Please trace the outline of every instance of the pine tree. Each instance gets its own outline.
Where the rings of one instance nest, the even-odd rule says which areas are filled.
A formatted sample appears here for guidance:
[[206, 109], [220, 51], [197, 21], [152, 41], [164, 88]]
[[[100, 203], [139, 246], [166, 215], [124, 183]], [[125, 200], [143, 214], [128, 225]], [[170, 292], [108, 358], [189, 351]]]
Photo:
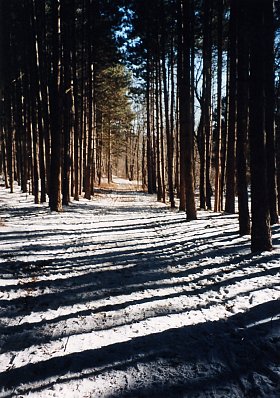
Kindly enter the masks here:
[[256, 1], [250, 1], [250, 56], [250, 112], [249, 116], [250, 150], [251, 188], [251, 205], [252, 219], [251, 248], [252, 252], [256, 252], [268, 250], [272, 248], [269, 207], [267, 177], [267, 158], [265, 148], [265, 64], [266, 60], [265, 53], [265, 46], [270, 44], [271, 37], [267, 35], [264, 26], [263, 16], [266, 0]]

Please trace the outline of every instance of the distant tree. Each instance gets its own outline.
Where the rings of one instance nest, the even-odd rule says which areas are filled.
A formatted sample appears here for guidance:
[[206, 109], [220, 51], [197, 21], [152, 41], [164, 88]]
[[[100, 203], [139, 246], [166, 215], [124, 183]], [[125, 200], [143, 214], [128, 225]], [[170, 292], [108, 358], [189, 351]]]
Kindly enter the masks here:
[[112, 182], [113, 161], [124, 155], [126, 138], [126, 133], [129, 129], [133, 118], [132, 112], [128, 95], [130, 80], [125, 68], [121, 65], [113, 65], [103, 70], [96, 78], [96, 96], [99, 97], [97, 104], [99, 114], [102, 115], [102, 120], [98, 121], [103, 125], [99, 127], [102, 131], [102, 139], [99, 143], [99, 149], [101, 152], [101, 156], [106, 162], [106, 166], [105, 168], [108, 182]]

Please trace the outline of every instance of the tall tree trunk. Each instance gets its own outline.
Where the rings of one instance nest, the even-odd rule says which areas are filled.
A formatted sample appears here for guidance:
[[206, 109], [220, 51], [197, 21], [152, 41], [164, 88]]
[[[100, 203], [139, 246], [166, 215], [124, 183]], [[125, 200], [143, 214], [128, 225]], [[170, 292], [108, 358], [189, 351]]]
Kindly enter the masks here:
[[92, 20], [91, 15], [93, 11], [92, 6], [91, 0], [87, 0], [88, 15], [87, 28], [87, 48], [88, 64], [87, 68], [88, 90], [87, 96], [88, 104], [88, 150], [86, 162], [85, 185], [85, 196], [87, 199], [91, 199], [92, 188], [91, 184], [92, 180], [93, 166], [93, 109], [93, 87], [92, 58], [92, 34], [93, 36], [92, 27]]
[[97, 107], [96, 114], [96, 174], [97, 172], [98, 185], [102, 184], [101, 183], [102, 171], [102, 122], [102, 115], [99, 109]]
[[58, 0], [53, 0], [51, 4], [52, 26], [52, 71], [50, 79], [50, 85], [49, 89], [50, 97], [50, 113], [51, 135], [51, 155], [50, 174], [49, 195], [50, 203], [49, 203], [51, 211], [62, 211], [61, 194], [61, 125], [60, 114], [59, 91], [59, 46], [58, 25], [59, 21], [58, 8], [59, 5]]
[[11, 57], [10, 32], [10, 27], [11, 23], [10, 17], [11, 13], [10, 6], [10, 2], [5, 2], [5, 4], [2, 4], [2, 12], [3, 10], [2, 19], [3, 25], [2, 29], [2, 33], [3, 53], [5, 56], [3, 60], [3, 69], [2, 67], [4, 86], [3, 94], [4, 100], [4, 112], [5, 116], [4, 125], [6, 148], [8, 177], [9, 185], [11, 193], [13, 193], [14, 187], [14, 159], [13, 142], [14, 136], [12, 128], [11, 99], [11, 65], [10, 61]]
[[224, 208], [224, 192], [225, 184], [226, 168], [226, 164], [227, 156], [226, 158], [227, 149], [228, 127], [228, 123], [229, 95], [229, 83], [228, 85], [229, 79], [229, 59], [227, 59], [226, 78], [226, 92], [225, 99], [226, 97], [225, 108], [225, 115], [224, 126], [222, 126], [222, 130], [221, 151], [221, 194], [220, 198], [221, 204], [221, 210], [225, 209]]
[[17, 151], [19, 158], [20, 166], [19, 164], [21, 177], [20, 179], [21, 181], [21, 188], [23, 193], [27, 193], [27, 166], [26, 157], [27, 159], [26, 152], [26, 134], [23, 123], [23, 103], [22, 99], [23, 95], [22, 84], [20, 80], [16, 84], [16, 118], [15, 122], [16, 124], [15, 129], [18, 136], [18, 146]]
[[248, 32], [245, 26], [248, 17], [246, 5], [242, 0], [238, 0], [237, 5], [237, 46], [238, 64], [237, 73], [238, 77], [237, 82], [237, 145], [236, 149], [237, 163], [237, 183], [238, 199], [239, 221], [239, 229], [240, 235], [246, 235], [250, 234], [250, 221], [248, 201], [247, 180], [247, 148], [248, 126], [248, 103], [249, 63]]
[[166, 201], [166, 183], [165, 174], [166, 176], [165, 169], [165, 154], [164, 131], [163, 110], [162, 87], [162, 75], [160, 65], [159, 68], [159, 107], [160, 127], [160, 144], [161, 164], [161, 168], [162, 188], [162, 200], [164, 204]]
[[77, 50], [77, 44], [75, 24], [75, 1], [72, 1], [71, 17], [72, 27], [71, 34], [72, 50], [72, 68], [73, 90], [74, 116], [73, 132], [74, 136], [73, 160], [74, 164], [74, 200], [79, 201], [80, 188], [81, 184], [80, 175], [80, 150], [81, 141], [79, 125], [79, 114], [80, 110], [79, 103], [78, 84], [77, 73], [77, 58], [76, 54]]
[[252, 219], [251, 248], [252, 252], [259, 252], [272, 249], [269, 204], [268, 196], [267, 173], [267, 157], [265, 149], [265, 64], [266, 60], [265, 55], [265, 46], [270, 45], [268, 35], [265, 35], [265, 31], [263, 25], [263, 14], [266, 0], [258, 1], [257, 2], [250, 0], [250, 48], [251, 52], [250, 67], [250, 121], [249, 125], [250, 147], [251, 185], [251, 203]]
[[70, 150], [71, 128], [71, 115], [72, 101], [71, 78], [71, 3], [70, 5], [71, 0], [61, 0], [61, 29], [62, 51], [62, 60], [61, 60], [63, 75], [61, 79], [61, 89], [63, 112], [63, 164], [62, 177], [63, 175], [62, 184], [62, 203], [67, 206], [70, 202], [70, 171], [71, 161]]
[[268, 40], [264, 48], [265, 52], [265, 96], [266, 100], [265, 117], [266, 140], [267, 152], [267, 171], [269, 203], [271, 225], [278, 223], [277, 199], [276, 190], [276, 170], [275, 147], [275, 94], [274, 79], [275, 81], [274, 72], [274, 21], [273, 10], [274, 0], [267, 0], [264, 5], [264, 22], [265, 36]]
[[49, 192], [48, 185], [49, 185], [50, 163], [50, 127], [48, 103], [49, 102], [48, 95], [48, 82], [49, 60], [47, 56], [46, 33], [45, 0], [35, 0], [35, 11], [36, 21], [37, 41], [38, 71], [40, 86], [40, 98], [37, 98], [38, 106], [38, 117], [40, 125], [39, 128], [40, 133], [39, 135], [40, 157], [40, 176], [45, 175], [43, 185], [41, 185], [41, 201], [42, 203], [46, 201], [46, 193]]
[[222, 77], [223, 55], [223, 25], [224, 1], [220, 0], [218, 3], [218, 24], [217, 39], [218, 37], [217, 46], [218, 55], [217, 66], [217, 147], [216, 151], [215, 172], [215, 193], [214, 212], [221, 212], [221, 151], [222, 129]]
[[211, 31], [212, 23], [212, 0], [204, 0], [204, 21], [203, 44], [203, 127], [205, 139], [205, 191], [206, 195], [205, 197], [207, 210], [212, 208], [211, 202], [212, 190], [210, 181], [211, 159], [211, 148], [212, 126], [212, 121], [211, 102], [212, 97], [211, 95], [212, 75], [211, 71], [212, 61], [212, 35]]
[[226, 174], [226, 194], [225, 211], [231, 214], [235, 213], [235, 163], [236, 141], [236, 66], [236, 18], [237, 8], [235, 0], [230, 0], [230, 16], [229, 39], [229, 100], [229, 109], [227, 151]]
[[145, 139], [145, 137], [143, 137], [142, 146], [142, 187], [144, 191], [147, 187], [147, 174], [146, 167], [147, 163], [146, 154], [147, 143]]
[[111, 157], [112, 153], [112, 138], [110, 121], [109, 120], [108, 133], [108, 140], [107, 157], [107, 176], [108, 184], [112, 183], [112, 161]]
[[181, 131], [182, 129], [181, 137], [184, 137], [184, 141], [185, 146], [183, 149], [184, 159], [185, 165], [184, 170], [186, 181], [186, 212], [187, 220], [194, 220], [197, 218], [196, 209], [194, 189], [193, 159], [194, 135], [193, 129], [192, 114], [191, 77], [191, 33], [190, 29], [191, 13], [190, 0], [183, 0], [182, 5], [183, 29], [183, 61], [182, 86], [180, 92], [181, 96], [180, 105], [180, 113], [182, 113], [181, 120]]
[[[3, 102], [4, 98], [5, 84], [5, 74], [4, 41], [8, 38], [5, 38], [6, 31], [6, 27], [4, 22], [5, 16], [5, 5], [3, 1], [0, 4], [0, 111], [3, 116], [5, 111]], [[1, 172], [4, 176], [5, 182], [5, 187], [8, 188], [7, 167], [6, 139], [4, 131], [5, 129], [4, 126], [5, 122], [4, 122], [3, 118], [0, 118], [0, 140], [1, 164], [0, 166]]]
[[277, 97], [276, 106], [276, 133], [275, 131], [276, 137], [276, 173], [277, 183], [278, 203], [277, 201], [278, 209], [278, 213], [280, 213], [280, 84], [279, 80], [277, 84], [276, 99]]
[[156, 193], [157, 191], [157, 153], [156, 138], [155, 117], [155, 63], [154, 58], [153, 56], [152, 68], [152, 72], [151, 93], [151, 121], [152, 143], [152, 162], [153, 184], [153, 192]]
[[177, 36], [178, 44], [177, 67], [177, 75], [178, 97], [178, 109], [179, 129], [180, 153], [180, 190], [180, 197], [179, 210], [186, 211], [186, 161], [185, 156], [186, 140], [186, 136], [182, 127], [184, 123], [183, 117], [184, 115], [183, 103], [182, 102], [184, 98], [183, 73], [183, 28], [182, 5], [182, 0], [177, 0]]
[[160, 72], [159, 69], [160, 69], [159, 60], [157, 60], [156, 65], [156, 83], [155, 81], [156, 87], [155, 93], [156, 115], [156, 121], [157, 143], [156, 147], [157, 153], [157, 200], [160, 201], [162, 200], [162, 186], [160, 160], [160, 110], [159, 85]]
[[[27, 69], [29, 73], [29, 81], [31, 116], [33, 146], [33, 191], [35, 203], [39, 204], [39, 176], [38, 163], [39, 159], [38, 148], [38, 144], [39, 132], [38, 127], [37, 104], [36, 98], [39, 99], [39, 78], [37, 66], [36, 36], [34, 20], [34, 15], [33, 2], [29, 0], [29, 4], [26, 2], [26, 12], [30, 19], [28, 21], [26, 28], [28, 31], [27, 42], [26, 44], [27, 48], [26, 57], [27, 57], [26, 61]], [[45, 175], [43, 175], [41, 179], [45, 179]]]
[[[34, 104], [36, 108], [35, 116], [37, 117], [37, 124], [36, 128], [38, 131], [38, 162], [39, 164], [35, 166], [39, 169], [41, 194], [40, 192], [40, 199], [41, 203], [46, 202], [46, 177], [45, 156], [44, 135], [43, 120], [43, 116], [41, 100], [41, 90], [42, 82], [40, 81], [39, 64], [38, 65], [39, 55], [38, 50], [40, 37], [39, 32], [40, 29], [39, 24], [42, 21], [38, 21], [38, 16], [36, 12], [35, 4], [32, 0], [30, 4], [31, 16], [30, 20], [31, 32], [31, 38], [30, 42], [31, 56], [30, 58], [31, 62], [31, 76], [31, 81], [33, 81], [34, 89]], [[34, 175], [39, 172], [34, 171]]]
[[175, 105], [176, 101], [175, 94], [175, 83], [174, 70], [175, 66], [174, 41], [174, 32], [172, 29], [171, 36], [171, 40], [170, 47], [171, 45], [170, 54], [170, 98], [170, 129], [171, 149], [170, 147], [172, 162], [172, 200], [175, 208], [174, 192], [175, 184], [175, 179], [174, 160], [174, 156], [175, 148], [174, 150], [175, 139], [176, 139], [174, 126], [175, 120]]
[[166, 17], [164, 11], [164, 4], [162, 0], [161, 4], [163, 25], [162, 26], [161, 44], [162, 66], [163, 88], [164, 99], [165, 121], [165, 126], [167, 142], [167, 150], [168, 182], [169, 196], [171, 208], [175, 208], [174, 190], [173, 177], [173, 135], [170, 129], [169, 106], [168, 84], [167, 80], [166, 61], [167, 63], [166, 54], [166, 32], [165, 19]]
[[153, 179], [153, 172], [152, 167], [153, 169], [152, 158], [152, 144], [151, 129], [150, 102], [150, 73], [151, 75], [150, 67], [151, 61], [150, 56], [150, 52], [148, 49], [146, 64], [147, 64], [146, 69], [147, 76], [146, 85], [147, 83], [146, 92], [146, 105], [147, 111], [146, 109], [147, 123], [147, 169], [148, 189], [148, 193], [152, 194], [153, 192], [154, 194], [153, 188], [154, 184]]

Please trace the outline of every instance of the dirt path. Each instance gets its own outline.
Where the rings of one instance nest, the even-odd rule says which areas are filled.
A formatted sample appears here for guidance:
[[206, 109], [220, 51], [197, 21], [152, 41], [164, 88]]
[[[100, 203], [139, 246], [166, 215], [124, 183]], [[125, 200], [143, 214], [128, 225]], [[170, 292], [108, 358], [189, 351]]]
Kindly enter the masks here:
[[11, 198], [5, 191], [0, 194], [0, 211], [5, 224], [1, 229], [0, 299], [1, 323], [0, 385], [3, 389], [0, 397], [25, 396], [44, 397], [204, 397], [278, 397], [279, 393], [279, 251], [253, 257], [249, 254], [247, 238], [240, 238], [236, 233], [236, 217], [200, 214], [197, 222], [185, 223], [185, 214], [171, 211], [147, 194], [133, 192], [124, 185], [120, 191], [105, 194], [100, 190], [91, 202], [83, 200], [73, 204], [61, 214], [51, 214], [47, 208], [31, 204], [30, 199], [18, 193]]

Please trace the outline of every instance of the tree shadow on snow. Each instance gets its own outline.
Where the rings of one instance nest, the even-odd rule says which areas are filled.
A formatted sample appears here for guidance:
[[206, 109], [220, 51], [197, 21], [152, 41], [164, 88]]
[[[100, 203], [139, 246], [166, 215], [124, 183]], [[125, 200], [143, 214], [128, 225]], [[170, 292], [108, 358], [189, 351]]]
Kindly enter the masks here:
[[[12, 299], [0, 300], [1, 316], [8, 318], [27, 316], [32, 313], [56, 310], [60, 307], [91, 304], [91, 308], [82, 310], [71, 311], [71, 314], [61, 315], [49, 320], [43, 319], [32, 324], [25, 322], [15, 326], [1, 327], [0, 332], [6, 337], [5, 342], [2, 346], [2, 352], [13, 348], [19, 350], [35, 344], [52, 341], [52, 328], [62, 322], [76, 317], [87, 316], [95, 313], [115, 311], [128, 307], [148, 303], [152, 305], [159, 301], [196, 296], [211, 291], [215, 294], [221, 296], [221, 289], [236, 283], [279, 273], [279, 266], [272, 269], [263, 268], [262, 264], [271, 259], [271, 254], [255, 257], [250, 254], [231, 255], [240, 249], [232, 246], [223, 251], [231, 254], [228, 259], [224, 258], [223, 262], [215, 263], [217, 248], [190, 255], [188, 259], [183, 256], [175, 265], [178, 269], [173, 273], [172, 257], [170, 262], [163, 253], [173, 245], [168, 243], [145, 249], [132, 250], [122, 247], [115, 253], [108, 253], [88, 255], [83, 259], [79, 257], [70, 259], [72, 272], [74, 263], [77, 267], [84, 266], [87, 271], [81, 275], [70, 274], [67, 278], [63, 277], [53, 280], [36, 281], [36, 275], [53, 275], [56, 271], [63, 275], [63, 259], [52, 262], [38, 260], [38, 263], [18, 262], [6, 263], [10, 268], [9, 272], [13, 272], [18, 276], [25, 276], [34, 277], [34, 280], [4, 287], [3, 291], [22, 289], [31, 290], [40, 290], [38, 296], [29, 295]], [[111, 304], [98, 306], [96, 310], [91, 309], [94, 302], [105, 299], [109, 296], [116, 297], [126, 294], [127, 298], [122, 304]], [[99, 268], [97, 264], [103, 264], [107, 261], [119, 266], [125, 266], [129, 260], [130, 268], [113, 269]], [[129, 296], [149, 288], [149, 297], [134, 299]], [[170, 307], [164, 310], [163, 315], [181, 313], [181, 309]], [[56, 338], [82, 333], [84, 330], [70, 331]], [[224, 305], [232, 300], [225, 295], [219, 302]], [[204, 270], [211, 268], [211, 273], [207, 277], [207, 284], [203, 283], [205, 279]], [[257, 271], [249, 273], [245, 272], [248, 267], [259, 267]], [[167, 288], [181, 288], [180, 292], [168, 293]], [[211, 261], [197, 266], [205, 257], [205, 252]], [[24, 339], [19, 339], [17, 334], [23, 333], [29, 337]], [[215, 239], [220, 240], [223, 235], [231, 235], [228, 233], [217, 234]], [[188, 287], [190, 283], [197, 285], [191, 292]], [[152, 294], [160, 289], [162, 293], [157, 297]], [[51, 326], [51, 333], [45, 330], [45, 326]], [[245, 270], [243, 274], [235, 275], [234, 272]], [[248, 296], [255, 290], [245, 292]], [[189, 267], [190, 262], [194, 262], [195, 266]], [[65, 273], [69, 273], [70, 268], [66, 268]], [[194, 309], [188, 307], [185, 312]], [[176, 250], [181, 250], [184, 243]], [[139, 317], [137, 321], [146, 319]], [[116, 325], [122, 326], [126, 322]], [[97, 269], [92, 270], [95, 264]], [[156, 313], [150, 317], [157, 316]], [[207, 308], [207, 305], [200, 308]]]
[[[0, 306], [3, 308], [1, 312], [2, 317], [12, 317], [16, 314], [23, 315], [33, 312], [51, 309], [56, 309], [60, 306], [86, 303], [91, 300], [98, 300], [106, 298], [109, 294], [111, 297], [120, 295], [129, 295], [147, 288], [150, 290], [164, 289], [178, 285], [186, 286], [190, 283], [197, 283], [204, 280], [205, 276], [197, 276], [198, 273], [209, 268], [209, 264], [188, 269], [178, 271], [174, 274], [171, 272], [163, 272], [162, 268], [162, 264], [158, 257], [153, 255], [152, 252], [149, 256], [149, 261], [143, 263], [143, 257], [133, 256], [134, 267], [125, 269], [107, 270], [86, 273], [85, 275], [71, 276], [65, 279], [29, 282], [25, 287], [26, 289], [39, 289], [43, 292], [38, 296], [27, 296], [4, 300], [0, 300]], [[193, 292], [187, 291], [183, 292], [184, 295], [194, 295], [201, 294], [210, 290], [218, 292], [221, 288], [242, 281], [244, 278], [249, 280], [255, 278], [268, 275], [277, 275], [279, 272], [279, 266], [272, 269], [260, 269], [247, 275], [231, 276], [234, 271], [256, 266], [265, 262], [265, 256], [252, 260], [250, 255], [241, 255], [234, 259], [230, 258], [229, 260], [211, 266], [212, 274], [208, 277], [210, 284], [199, 286]], [[163, 284], [159, 282], [174, 277], [177, 279], [177, 283]], [[95, 260], [102, 263], [106, 260], [103, 255], [99, 255]], [[177, 293], [166, 295], [164, 298], [173, 298], [179, 296]], [[215, 278], [223, 275], [227, 277], [223, 280], [216, 280]], [[116, 264], [122, 264], [119, 255], [117, 255]], [[49, 293], [44, 293], [45, 289], [53, 289], [56, 291]], [[180, 278], [190, 278], [189, 281], [180, 280]], [[17, 289], [25, 286], [17, 285]], [[231, 266], [227, 271], [226, 266]], [[127, 254], [123, 255], [127, 260]], [[112, 254], [108, 259], [112, 259]], [[195, 258], [199, 257], [204, 255], [200, 255]], [[236, 265], [234, 269], [231, 268]]]
[[[154, 216], [144, 219], [130, 217], [134, 224], [127, 219], [127, 224], [95, 227], [82, 231], [83, 239], [76, 239], [76, 230], [45, 231], [18, 233], [7, 233], [5, 240], [28, 240], [23, 253], [34, 252], [32, 261], [21, 261], [22, 246], [17, 251], [2, 253], [5, 261], [0, 264], [1, 276], [9, 283], [0, 290], [5, 294], [21, 293], [22, 297], [0, 299], [1, 317], [8, 320], [17, 317], [24, 322], [20, 324], [0, 327], [2, 353], [10, 350], [15, 353], [36, 344], [42, 344], [88, 332], [108, 330], [146, 320], [146, 315], [140, 313], [129, 321], [122, 319], [112, 324], [99, 325], [64, 329], [59, 329], [59, 324], [97, 314], [123, 310], [145, 304], [151, 308], [148, 318], [186, 313], [195, 309], [201, 311], [217, 304], [226, 306], [235, 298], [224, 293], [225, 288], [239, 283], [260, 279], [267, 276], [275, 276], [275, 287], [280, 286], [276, 278], [279, 273], [279, 256], [278, 251], [257, 256], [249, 254], [249, 239], [241, 241], [231, 225], [232, 217], [227, 217], [229, 226], [219, 231], [219, 223], [224, 218], [214, 215], [201, 216], [200, 220], [208, 222], [205, 227], [208, 232], [207, 236], [193, 229], [193, 224], [182, 223], [184, 214], [175, 220], [165, 218], [166, 212], [157, 220], [163, 209], [152, 209]], [[53, 386], [85, 378], [97, 378], [107, 374], [113, 377], [116, 371], [130, 375], [131, 382], [126, 384], [125, 392], [117, 388], [111, 397], [156, 397], [167, 398], [215, 396], [215, 391], [220, 391], [220, 396], [257, 398], [263, 396], [260, 386], [270, 398], [280, 396], [279, 362], [280, 342], [279, 299], [253, 307], [243, 314], [231, 315], [228, 319], [169, 330], [96, 349], [67, 355], [32, 364], [9, 370], [0, 374], [0, 387], [9, 390], [5, 396], [11, 397], [15, 394], [42, 391]], [[184, 300], [194, 296], [198, 297], [210, 291], [219, 299], [207, 301], [194, 307], [176, 308], [176, 299]], [[48, 319], [44, 317], [32, 323], [24, 320], [25, 316], [56, 310], [62, 307], [73, 308], [68, 313]], [[103, 212], [102, 206], [96, 207], [93, 201], [86, 204], [73, 205], [68, 211], [81, 218], [88, 211]], [[168, 229], [147, 243], [147, 233], [164, 227]], [[280, 226], [273, 226], [274, 243], [280, 245]], [[249, 297], [255, 291], [270, 287], [265, 285], [259, 287], [249, 283], [250, 291], [243, 292]], [[122, 241], [121, 234], [116, 248], [111, 234], [128, 233]], [[121, 303], [106, 303], [106, 299], [126, 295]], [[53, 258], [47, 259], [42, 258], [46, 249], [54, 252]], [[144, 229], [137, 237], [137, 247], [133, 246], [135, 237], [128, 234]], [[173, 237], [179, 222], [182, 226], [175, 244]], [[30, 217], [24, 210], [19, 210], [16, 217]], [[157, 303], [166, 300], [166, 305], [156, 312]], [[57, 241], [48, 249], [48, 239], [56, 237]], [[68, 242], [59, 242], [59, 237], [67, 234]], [[138, 210], [151, 212], [151, 207], [140, 206]], [[67, 252], [72, 246], [77, 252], [68, 257]], [[147, 295], [133, 297], [146, 289], [150, 290]], [[275, 262], [275, 267], [266, 268], [265, 263]], [[129, 213], [129, 207], [120, 206], [121, 211]], [[95, 235], [105, 239], [95, 243]], [[38, 295], [22, 294], [28, 292], [37, 291]], [[33, 217], [37, 215], [37, 209], [32, 207]], [[105, 238], [109, 231], [111, 235], [111, 240]], [[174, 305], [170, 306], [168, 300], [174, 300]], [[73, 309], [81, 304], [84, 309]], [[47, 279], [37, 280], [44, 275]], [[170, 292], [170, 288], [179, 290]]]
[[[86, 378], [97, 378], [102, 375], [114, 377], [114, 371], [125, 372], [130, 376], [130, 383], [124, 391], [117, 388], [109, 397], [178, 397], [211, 396], [216, 393], [220, 396], [251, 397], [261, 397], [264, 391], [270, 397], [276, 397], [280, 392], [280, 380], [278, 371], [280, 364], [280, 340], [279, 336], [280, 318], [279, 299], [256, 306], [244, 314], [234, 315], [227, 320], [204, 323], [140, 337], [136, 337], [131, 340], [92, 350], [88, 350], [9, 370], [0, 374], [0, 386], [8, 392], [4, 396], [9, 397], [30, 392], [43, 391], [55, 385], [68, 383]], [[261, 391], [259, 381], [263, 382]]]

